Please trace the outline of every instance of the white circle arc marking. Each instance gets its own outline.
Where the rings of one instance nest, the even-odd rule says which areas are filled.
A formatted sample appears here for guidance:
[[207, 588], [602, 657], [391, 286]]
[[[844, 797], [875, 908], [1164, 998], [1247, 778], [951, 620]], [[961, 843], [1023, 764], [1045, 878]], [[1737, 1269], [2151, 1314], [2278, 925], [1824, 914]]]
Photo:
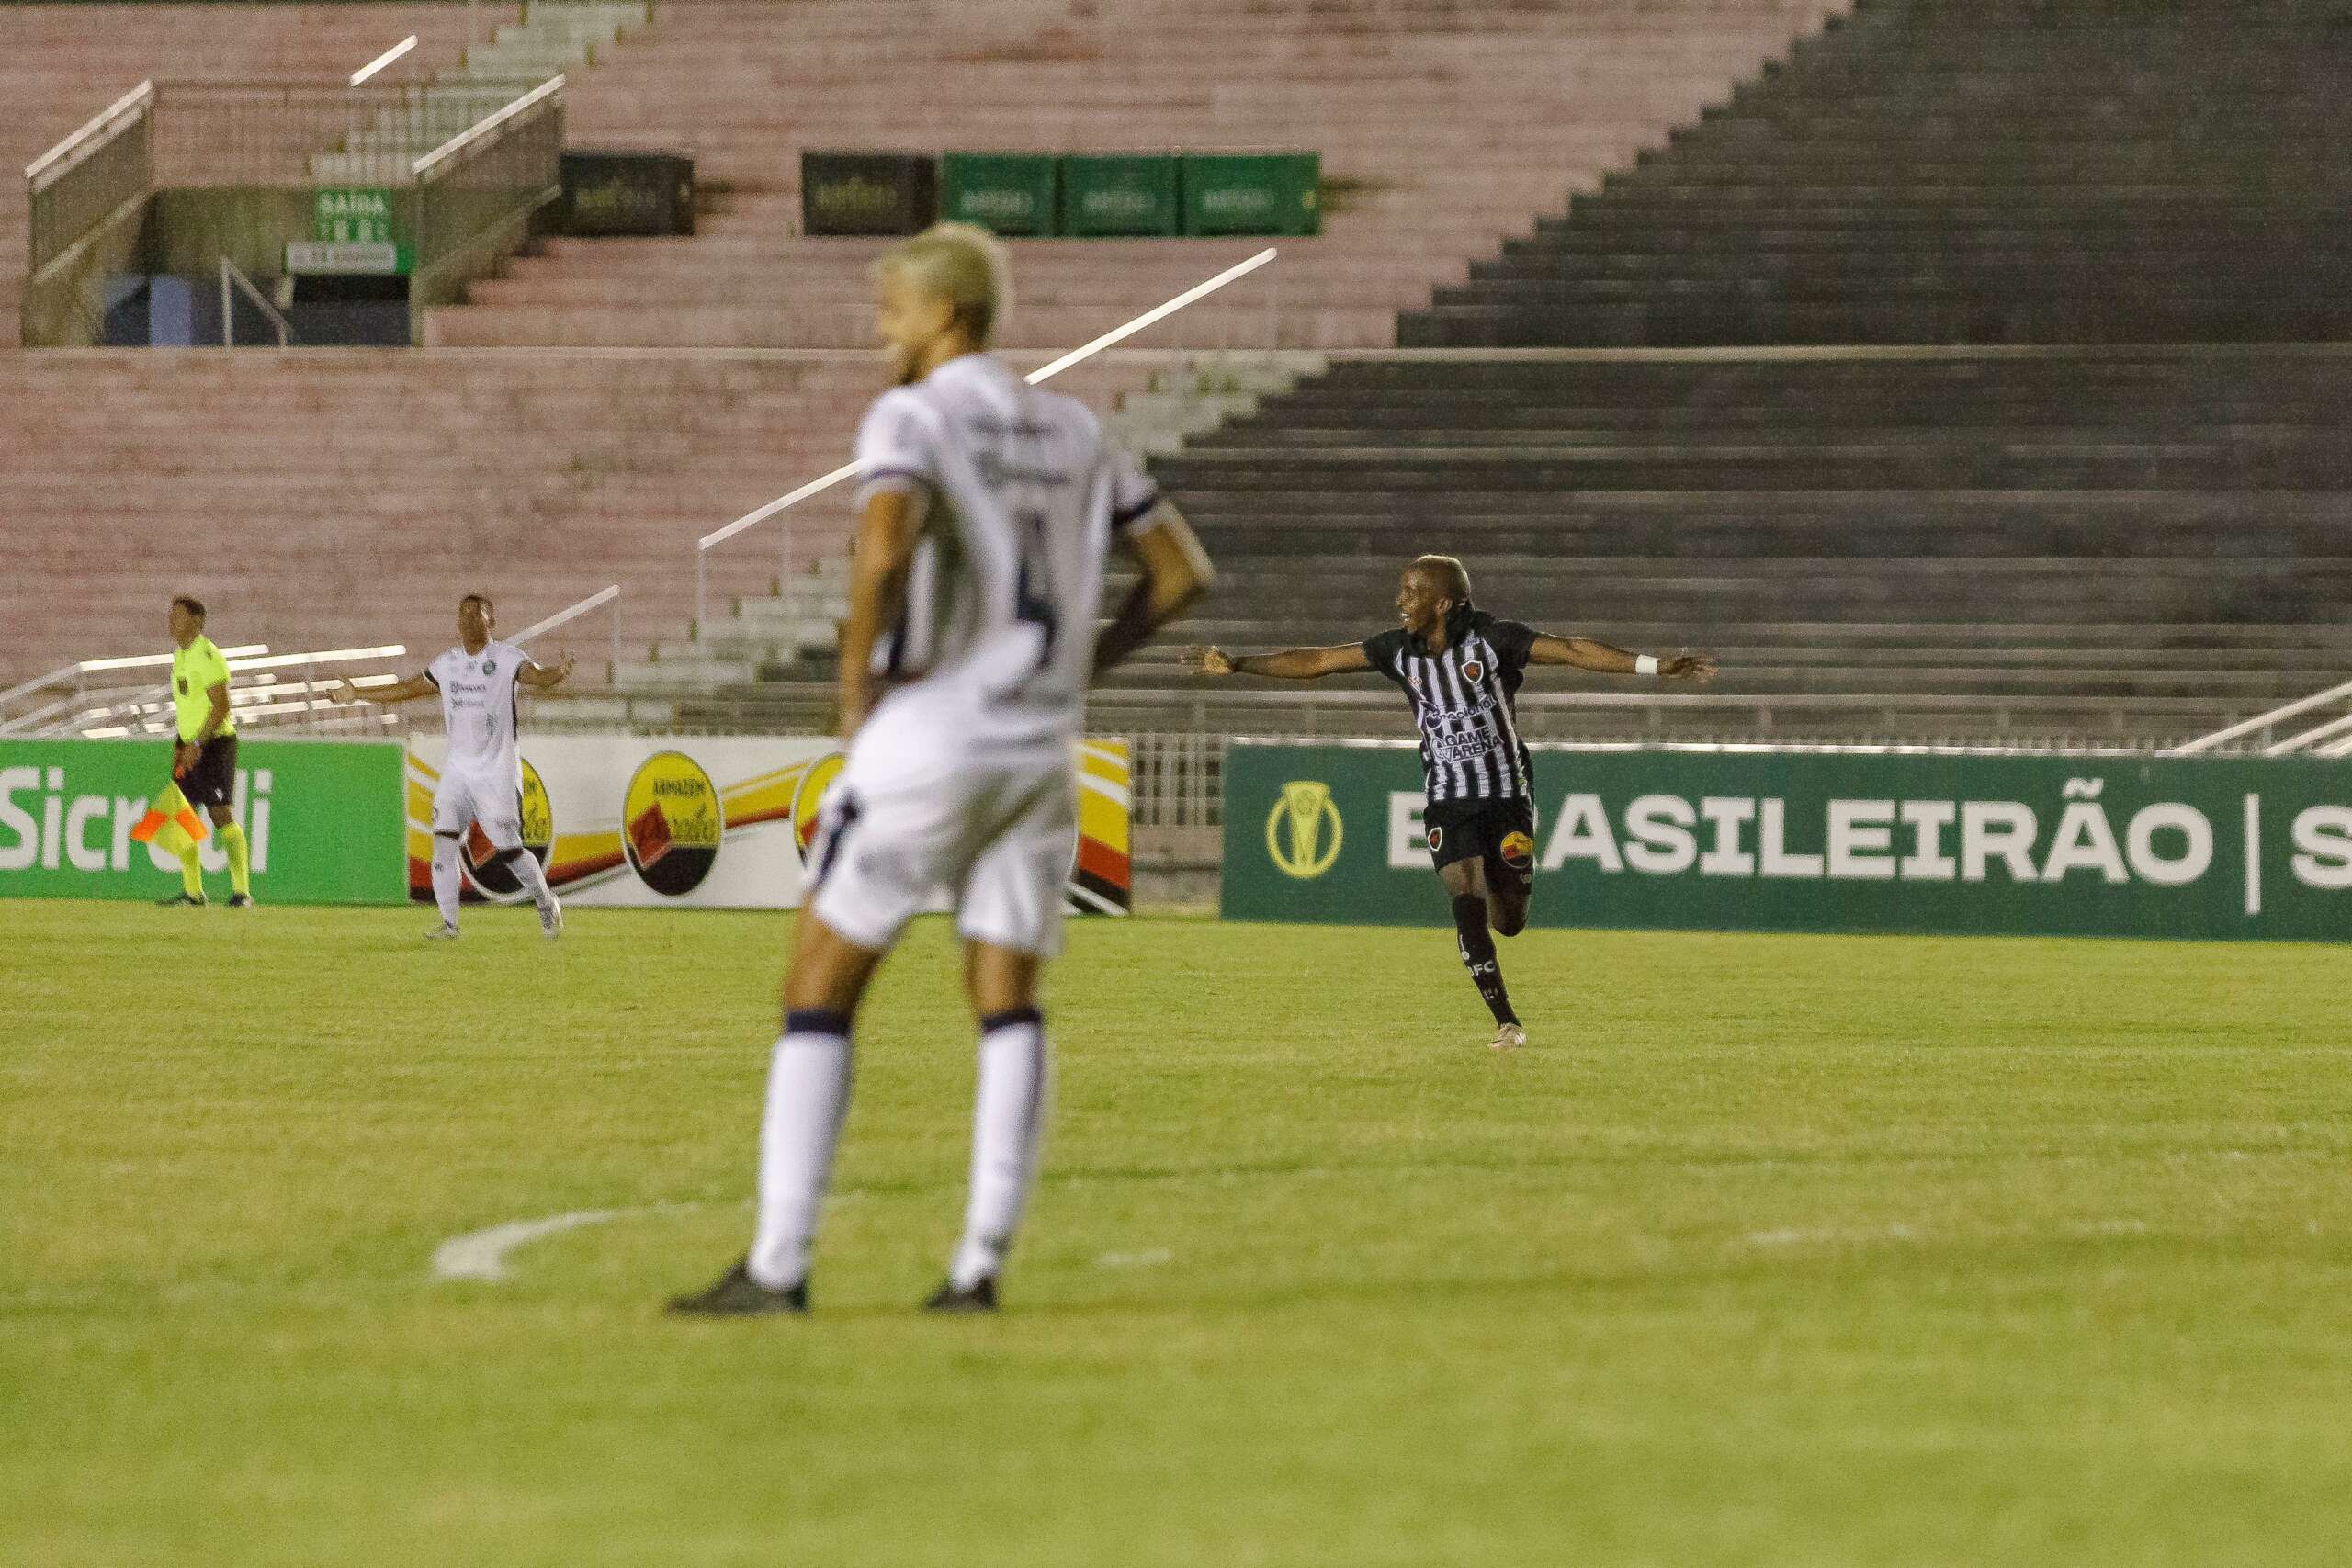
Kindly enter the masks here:
[[431, 1264], [435, 1279], [499, 1281], [508, 1278], [506, 1261], [509, 1252], [546, 1236], [634, 1215], [694, 1205], [661, 1205], [642, 1207], [569, 1212], [537, 1219], [510, 1222], [450, 1238], [436, 1248]]

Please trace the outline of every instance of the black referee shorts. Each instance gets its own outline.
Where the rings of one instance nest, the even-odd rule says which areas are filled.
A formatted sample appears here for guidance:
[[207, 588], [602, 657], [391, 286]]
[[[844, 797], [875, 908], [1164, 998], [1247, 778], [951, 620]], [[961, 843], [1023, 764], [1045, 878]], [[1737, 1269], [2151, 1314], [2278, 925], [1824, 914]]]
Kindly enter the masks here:
[[200, 807], [229, 807], [232, 801], [238, 738], [232, 734], [216, 737], [201, 748], [197, 760], [187, 773], [175, 780], [190, 804]]
[[1484, 861], [1489, 886], [1532, 890], [1535, 869], [1535, 815], [1530, 800], [1521, 799], [1431, 802], [1423, 813], [1424, 838], [1437, 870], [1469, 858]]

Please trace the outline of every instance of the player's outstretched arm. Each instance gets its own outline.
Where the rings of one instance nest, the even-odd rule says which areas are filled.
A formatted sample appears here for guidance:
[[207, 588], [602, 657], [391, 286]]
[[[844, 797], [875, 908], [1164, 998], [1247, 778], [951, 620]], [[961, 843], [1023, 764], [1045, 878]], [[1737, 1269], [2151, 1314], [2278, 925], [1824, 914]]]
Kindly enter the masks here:
[[1333, 674], [1368, 671], [1373, 668], [1360, 643], [1323, 648], [1297, 649], [1259, 655], [1228, 655], [1215, 647], [1189, 649], [1186, 657], [1204, 673], [1214, 677], [1244, 674], [1280, 679], [1312, 680]]
[[390, 705], [437, 694], [438, 689], [429, 678], [420, 674], [407, 677], [389, 687], [360, 688], [347, 676], [341, 679], [336, 690], [337, 699], [347, 702], [366, 702]]
[[1603, 673], [1652, 675], [1668, 680], [1710, 681], [1718, 671], [1713, 658], [1704, 653], [1683, 653], [1663, 658], [1635, 653], [1589, 638], [1538, 634], [1530, 647], [1530, 664], [1564, 665]]
[[1096, 642], [1091, 678], [1097, 680], [1130, 656], [1163, 626], [1183, 613], [1207, 591], [1216, 578], [1211, 561], [1188, 524], [1172, 506], [1161, 504], [1138, 525], [1124, 533], [1121, 543], [1140, 566], [1143, 574]]
[[533, 690], [542, 692], [551, 690], [564, 682], [575, 669], [575, 657], [568, 652], [560, 664], [553, 666], [543, 665], [534, 661], [518, 671], [516, 677], [519, 683]]

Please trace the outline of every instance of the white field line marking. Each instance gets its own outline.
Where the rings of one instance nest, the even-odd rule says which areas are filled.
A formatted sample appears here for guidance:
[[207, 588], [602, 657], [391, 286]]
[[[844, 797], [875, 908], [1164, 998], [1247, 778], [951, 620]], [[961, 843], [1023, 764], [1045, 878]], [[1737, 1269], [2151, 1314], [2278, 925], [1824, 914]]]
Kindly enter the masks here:
[[353, 73], [349, 80], [349, 86], [356, 88], [415, 48], [419, 42], [417, 35], [412, 34]]
[[1172, 1251], [1165, 1247], [1134, 1252], [1110, 1252], [1101, 1255], [1096, 1261], [1099, 1268], [1108, 1269], [1152, 1267], [1170, 1263], [1173, 1258]]
[[653, 1211], [646, 1208], [575, 1211], [533, 1220], [509, 1222], [448, 1239], [436, 1249], [432, 1261], [432, 1273], [435, 1279], [499, 1281], [507, 1278], [506, 1258], [510, 1252], [542, 1237]]
[[[1931, 1238], [1932, 1228], [1897, 1222], [1878, 1227], [1831, 1227], [1783, 1228], [1751, 1233], [1739, 1238], [1736, 1245], [1756, 1247], [1781, 1247], [1804, 1245], [1910, 1242]], [[1962, 1242], [2059, 1236], [2077, 1238], [2146, 1235], [2150, 1229], [2144, 1222], [2130, 1218], [2077, 1223], [2058, 1227], [2012, 1226], [1951, 1232], [1944, 1239]]]

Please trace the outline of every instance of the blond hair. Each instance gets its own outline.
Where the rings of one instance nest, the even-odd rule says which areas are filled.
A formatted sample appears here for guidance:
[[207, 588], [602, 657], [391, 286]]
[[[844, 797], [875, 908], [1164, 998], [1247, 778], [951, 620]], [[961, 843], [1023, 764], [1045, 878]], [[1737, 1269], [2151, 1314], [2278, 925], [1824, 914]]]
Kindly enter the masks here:
[[1457, 604], [1467, 604], [1471, 598], [1471, 583], [1466, 569], [1459, 558], [1449, 555], [1425, 554], [1412, 560], [1409, 568], [1439, 579], [1444, 583], [1448, 596]]
[[956, 322], [981, 347], [989, 344], [998, 323], [1012, 310], [1012, 294], [1008, 258], [1001, 243], [989, 231], [970, 224], [944, 221], [891, 248], [872, 265], [875, 276], [897, 278], [917, 291], [949, 301]]

